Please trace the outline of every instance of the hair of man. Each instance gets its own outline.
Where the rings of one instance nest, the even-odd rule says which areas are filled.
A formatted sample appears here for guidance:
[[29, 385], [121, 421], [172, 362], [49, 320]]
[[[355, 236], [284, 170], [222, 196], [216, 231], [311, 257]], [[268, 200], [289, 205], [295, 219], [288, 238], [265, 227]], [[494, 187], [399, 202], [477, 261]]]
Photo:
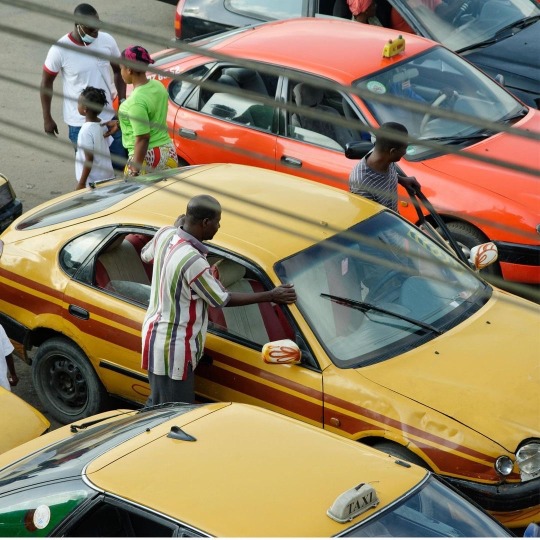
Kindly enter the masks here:
[[[393, 148], [400, 148], [408, 144], [398, 139], [391, 134], [384, 133], [377, 135], [375, 145], [379, 150], [388, 152]], [[383, 123], [380, 127], [385, 130], [389, 130], [400, 133], [407, 137], [408, 131], [406, 127], [400, 123], [394, 122]]]
[[206, 219], [212, 220], [221, 214], [221, 204], [212, 196], [203, 194], [193, 197], [188, 203], [186, 211], [186, 220], [192, 222], [200, 222]]

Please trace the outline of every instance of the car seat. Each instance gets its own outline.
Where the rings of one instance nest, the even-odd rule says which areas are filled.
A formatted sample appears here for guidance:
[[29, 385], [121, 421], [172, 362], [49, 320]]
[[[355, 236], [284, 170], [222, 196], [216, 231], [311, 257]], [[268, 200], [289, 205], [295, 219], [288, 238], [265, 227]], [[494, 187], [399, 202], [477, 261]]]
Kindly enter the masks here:
[[[243, 306], [218, 308], [208, 307], [209, 319], [216, 329], [222, 329], [253, 342], [262, 345], [268, 342], [287, 338], [292, 339], [294, 334], [280, 307], [268, 302]], [[244, 293], [263, 292], [265, 288], [261, 282], [255, 279], [245, 277], [245, 267], [240, 264], [228, 259], [220, 259], [211, 268], [213, 274], [229, 292], [240, 292]]]
[[132, 243], [124, 235], [120, 235], [100, 254], [96, 262], [95, 277], [95, 282], [98, 287], [105, 289], [110, 288], [111, 281], [125, 281], [138, 283], [150, 286], [150, 280], [144, 266], [139, 253]]
[[251, 69], [238, 67], [232, 67], [230, 68], [225, 68], [219, 80], [220, 83], [222, 77], [223, 77], [232, 79], [237, 86], [242, 89], [268, 96], [268, 92], [265, 84], [260, 74], [256, 71]]
[[[346, 143], [350, 142], [355, 139], [350, 130], [337, 125], [329, 121], [304, 115], [301, 111], [292, 113], [291, 122], [293, 126], [300, 127], [323, 135], [337, 142], [344, 148]], [[305, 83], [299, 83], [293, 89], [293, 95], [295, 103], [300, 107], [307, 107], [317, 111], [337, 116], [341, 116], [337, 110], [332, 107], [322, 104], [324, 96], [324, 90]]]

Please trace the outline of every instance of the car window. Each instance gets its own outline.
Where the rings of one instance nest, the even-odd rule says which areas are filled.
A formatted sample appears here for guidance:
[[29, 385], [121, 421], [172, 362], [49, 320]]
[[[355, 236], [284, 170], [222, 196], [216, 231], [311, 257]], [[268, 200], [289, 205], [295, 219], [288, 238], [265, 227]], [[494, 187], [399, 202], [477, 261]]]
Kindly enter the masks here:
[[149, 303], [152, 274], [152, 264], [143, 262], [141, 258], [141, 250], [152, 238], [153, 234], [134, 231], [132, 232], [122, 232], [113, 236], [96, 255], [89, 264], [85, 272], [81, 273], [80, 279], [110, 294], [147, 307]]
[[81, 266], [102, 241], [112, 232], [113, 227], [107, 227], [86, 233], [72, 240], [61, 249], [59, 256], [59, 261], [60, 265], [69, 276], [74, 276]]
[[[226, 336], [234, 341], [246, 342], [254, 348], [259, 349], [267, 342], [283, 339], [294, 339], [294, 332], [283, 311], [281, 306], [268, 302], [244, 306], [217, 308], [209, 307], [209, 331]], [[258, 275], [251, 269], [237, 261], [217, 256], [213, 256], [208, 258], [213, 273], [228, 291], [246, 293], [261, 292], [268, 290]]]
[[197, 82], [204, 78], [214, 64], [212, 62], [195, 68], [186, 72], [184, 75], [182, 80], [178, 79], [172, 80], [168, 87], [169, 96], [172, 101], [178, 105], [182, 105], [184, 101], [191, 91], [197, 86]]
[[[421, 0], [401, 0], [392, 9], [397, 11], [404, 19], [410, 22], [415, 20], [428, 36], [455, 51], [489, 40], [494, 38], [499, 30], [520, 22], [526, 18], [538, 16], [540, 12], [539, 6], [530, 0], [488, 0], [480, 2], [464, 2], [462, 7], [452, 19], [446, 19], [440, 16], [437, 11], [429, 7], [429, 3]], [[393, 13], [391, 17], [397, 17]]]
[[258, 95], [268, 98], [274, 98], [277, 85], [278, 77], [260, 72], [256, 70], [235, 66], [228, 65], [217, 68], [207, 80], [218, 85], [218, 89], [201, 88], [191, 96], [185, 104], [186, 108], [192, 109], [219, 119], [245, 125], [253, 128], [271, 132], [275, 130], [275, 106], [256, 99]]
[[258, 0], [255, 2], [252, 0], [225, 0], [224, 6], [228, 9], [242, 15], [259, 18], [262, 20], [278, 20], [302, 16], [307, 13], [307, 0]]
[[287, 135], [293, 138], [308, 143], [343, 152], [347, 143], [363, 138], [362, 131], [339, 123], [353, 120], [358, 124], [358, 117], [351, 107], [349, 100], [339, 92], [323, 88], [317, 81], [308, 83], [299, 81], [289, 80], [287, 94], [290, 107], [288, 114]]
[[[76, 537], [170, 537], [176, 536], [177, 525], [173, 522], [169, 521], [164, 518], [131, 506], [125, 502], [117, 501], [110, 496], [96, 504], [63, 532], [63, 536]], [[200, 536], [195, 533], [189, 534], [186, 529], [184, 536]]]

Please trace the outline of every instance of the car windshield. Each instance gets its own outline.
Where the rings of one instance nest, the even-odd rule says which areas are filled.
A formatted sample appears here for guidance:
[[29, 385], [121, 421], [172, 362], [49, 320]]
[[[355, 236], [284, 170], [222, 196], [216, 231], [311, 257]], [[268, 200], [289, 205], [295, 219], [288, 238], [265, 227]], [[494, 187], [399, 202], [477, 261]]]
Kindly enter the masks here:
[[[401, 123], [406, 126], [410, 134], [418, 138], [429, 139], [443, 138], [449, 140], [454, 137], [467, 137], [480, 132], [479, 126], [452, 119], [439, 117], [411, 110], [407, 103], [428, 105], [433, 104], [446, 111], [452, 111], [471, 116], [480, 121], [505, 122], [523, 110], [523, 105], [486, 75], [454, 53], [438, 46], [430, 49], [426, 52], [398, 63], [392, 63], [391, 67], [354, 82], [353, 87], [369, 92], [364, 101], [379, 124], [392, 121]], [[400, 100], [394, 104], [384, 103], [369, 98], [369, 93], [396, 97]], [[409, 148], [408, 157], [420, 152], [421, 147]]]
[[411, 13], [413, 18], [417, 20], [428, 36], [455, 51], [471, 47], [489, 40], [506, 37], [512, 33], [498, 34], [501, 30], [525, 23], [527, 19], [537, 17], [540, 13], [540, 9], [530, 0], [495, 0], [479, 1], [459, 0], [463, 8], [450, 20], [443, 19], [436, 11], [428, 7], [430, 3], [425, 0], [401, 0], [402, 12], [406, 15]]
[[412, 494], [392, 505], [366, 522], [345, 532], [342, 536], [357, 537], [408, 537], [412, 538], [457, 537], [510, 537], [509, 533], [493, 519], [464, 499], [434, 477], [430, 475], [427, 480]]
[[276, 272], [282, 281], [294, 283], [298, 296], [297, 306], [331, 359], [339, 368], [353, 368], [384, 360], [412, 349], [445, 332], [467, 318], [484, 304], [491, 294], [491, 288], [452, 256], [442, 247], [409, 223], [390, 212], [382, 212], [277, 264]]

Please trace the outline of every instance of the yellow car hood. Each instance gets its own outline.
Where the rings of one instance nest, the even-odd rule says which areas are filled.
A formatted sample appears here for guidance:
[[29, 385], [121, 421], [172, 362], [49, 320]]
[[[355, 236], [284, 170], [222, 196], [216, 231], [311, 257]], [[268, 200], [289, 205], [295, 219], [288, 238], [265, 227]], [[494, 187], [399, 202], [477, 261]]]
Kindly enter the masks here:
[[492, 299], [476, 314], [450, 331], [422, 346], [398, 357], [358, 370], [365, 378], [441, 413], [482, 434], [511, 452], [515, 452], [519, 443], [525, 439], [540, 436], [540, 339], [538, 329], [538, 305], [495, 291]]

